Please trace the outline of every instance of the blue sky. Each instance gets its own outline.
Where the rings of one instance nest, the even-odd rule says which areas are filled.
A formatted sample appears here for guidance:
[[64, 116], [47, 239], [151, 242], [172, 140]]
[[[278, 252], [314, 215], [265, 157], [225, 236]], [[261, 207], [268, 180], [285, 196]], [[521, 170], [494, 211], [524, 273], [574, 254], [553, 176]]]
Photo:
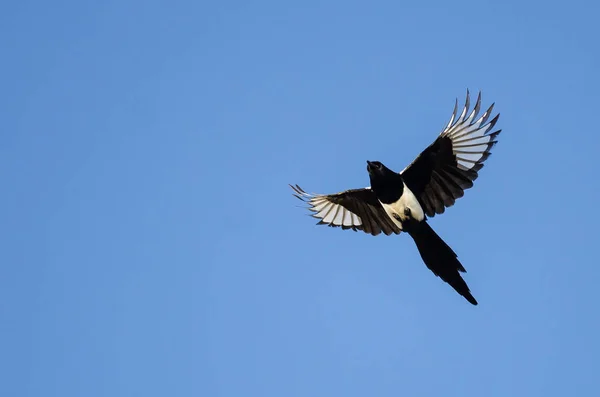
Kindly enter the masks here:
[[[0, 16], [0, 113], [0, 179], [4, 187], [0, 200], [0, 396], [215, 396], [543, 396], [597, 396], [600, 321], [598, 315], [598, 148], [600, 137], [597, 124], [600, 57], [595, 2], [488, 1], [366, 2], [336, 0], [324, 2], [160, 1], [51, 2], [29, 1], [6, 3]], [[380, 237], [316, 226], [286, 185], [295, 182], [311, 192], [327, 193], [369, 185], [364, 160], [379, 160], [399, 171], [437, 136], [449, 117], [456, 97], [463, 101], [466, 89], [483, 91], [484, 106], [495, 101], [503, 133], [474, 188], [444, 214], [431, 220], [432, 227], [451, 245], [468, 271], [465, 277], [480, 305], [474, 308], [426, 269], [408, 236]]]

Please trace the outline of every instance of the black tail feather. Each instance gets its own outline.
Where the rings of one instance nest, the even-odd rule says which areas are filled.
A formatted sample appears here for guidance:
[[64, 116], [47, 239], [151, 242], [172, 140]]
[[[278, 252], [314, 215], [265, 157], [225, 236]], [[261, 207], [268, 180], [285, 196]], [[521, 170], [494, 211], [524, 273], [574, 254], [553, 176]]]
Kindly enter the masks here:
[[435, 232], [426, 221], [418, 222], [414, 220], [409, 223], [403, 225], [404, 230], [414, 239], [420, 254], [424, 262], [431, 271], [451, 286], [468, 301], [473, 305], [477, 305], [478, 303], [471, 293], [467, 284], [461, 276], [459, 272], [467, 272], [459, 261], [456, 254]]

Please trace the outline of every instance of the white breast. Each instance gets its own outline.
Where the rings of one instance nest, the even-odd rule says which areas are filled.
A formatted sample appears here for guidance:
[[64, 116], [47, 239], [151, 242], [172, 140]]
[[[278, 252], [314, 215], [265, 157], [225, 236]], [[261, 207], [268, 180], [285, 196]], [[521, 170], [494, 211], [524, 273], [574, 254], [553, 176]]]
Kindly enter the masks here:
[[398, 217], [403, 221], [408, 218], [405, 213], [405, 209], [409, 207], [412, 218], [418, 221], [422, 221], [425, 217], [424, 211], [412, 191], [404, 184], [403, 194], [398, 201], [392, 204], [385, 204], [381, 203], [386, 212], [392, 219], [397, 226], [402, 229], [401, 222], [396, 218]]

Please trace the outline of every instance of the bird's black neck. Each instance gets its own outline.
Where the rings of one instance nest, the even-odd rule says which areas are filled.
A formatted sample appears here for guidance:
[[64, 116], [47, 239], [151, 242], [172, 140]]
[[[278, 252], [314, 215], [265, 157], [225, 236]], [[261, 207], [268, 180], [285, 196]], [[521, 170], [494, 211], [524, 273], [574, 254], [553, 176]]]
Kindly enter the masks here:
[[402, 196], [404, 188], [404, 184], [400, 174], [391, 172], [384, 175], [371, 176], [371, 188], [377, 196], [378, 200], [385, 204], [391, 204], [396, 202]]

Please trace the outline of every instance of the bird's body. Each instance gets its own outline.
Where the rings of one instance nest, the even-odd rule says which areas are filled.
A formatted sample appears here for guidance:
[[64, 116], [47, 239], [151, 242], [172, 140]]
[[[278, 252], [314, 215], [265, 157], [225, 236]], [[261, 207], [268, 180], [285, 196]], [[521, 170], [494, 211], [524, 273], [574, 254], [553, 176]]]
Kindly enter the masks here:
[[381, 194], [377, 190], [372, 188], [376, 195], [380, 203], [388, 215], [401, 230], [403, 229], [403, 223], [410, 219], [414, 219], [418, 221], [422, 221], [426, 218], [424, 212], [414, 193], [409, 189], [401, 178], [397, 181], [391, 182], [388, 188], [389, 192]]
[[469, 91], [462, 114], [457, 118], [457, 105], [447, 126], [433, 143], [427, 148], [407, 167], [400, 173], [394, 172], [378, 161], [366, 161], [371, 184], [368, 188], [348, 190], [337, 194], [323, 195], [308, 194], [298, 186], [292, 186], [296, 196], [309, 204], [314, 217], [320, 219], [319, 223], [346, 229], [361, 230], [372, 235], [408, 233], [414, 240], [424, 262], [431, 271], [448, 283], [471, 303], [477, 305], [460, 273], [466, 271], [454, 252], [435, 232], [427, 222], [427, 216], [432, 217], [442, 213], [464, 194], [464, 190], [471, 188], [491, 150], [500, 131], [488, 133], [498, 121], [498, 115], [487, 124], [493, 105], [475, 122], [480, 107], [481, 93], [472, 112], [467, 116], [469, 105]]

